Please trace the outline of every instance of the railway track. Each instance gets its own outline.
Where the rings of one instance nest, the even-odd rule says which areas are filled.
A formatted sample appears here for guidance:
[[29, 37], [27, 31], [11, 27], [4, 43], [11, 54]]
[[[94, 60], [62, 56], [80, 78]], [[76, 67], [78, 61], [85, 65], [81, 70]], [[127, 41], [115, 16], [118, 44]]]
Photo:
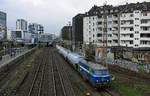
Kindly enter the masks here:
[[[56, 53], [55, 58], [59, 58], [57, 59], [57, 63], [58, 61], [57, 66], [60, 70], [59, 69], [61, 76], [62, 74], [62, 77], [66, 78], [64, 79], [63, 80], [64, 85], [65, 83], [65, 87], [67, 95], [68, 96], [76, 96], [74, 91], [73, 88], [73, 84], [72, 86], [70, 79], [69, 81], [69, 76], [65, 69], [66, 67], [67, 66], [63, 63], [65, 62], [62, 62], [60, 58], [56, 52], [55, 55]], [[65, 68], [63, 67], [65, 66]]]
[[64, 85], [62, 80], [63, 80], [58, 70], [57, 63], [56, 62], [56, 58], [54, 58], [54, 53], [52, 53], [52, 59], [53, 63], [52, 68], [53, 78], [54, 92], [54, 96], [67, 96], [66, 93]]
[[16, 74], [14, 74], [19, 66], [19, 64], [22, 64], [23, 62], [23, 60], [20, 60], [16, 62], [16, 63], [9, 66], [4, 67], [6, 68], [1, 69], [0, 76], [0, 96], [7, 93], [6, 87], [7, 87], [9, 83], [13, 78], [15, 75]]
[[104, 90], [100, 91], [101, 96], [115, 96], [115, 95], [111, 93], [108, 89], [102, 89]]
[[[116, 96], [115, 95], [111, 93], [111, 91], [106, 89], [104, 89], [99, 91], [99, 90], [96, 90], [90, 86], [90, 87], [89, 86], [86, 86], [86, 87], [89, 87], [89, 91], [86, 92], [90, 93], [90, 96]], [[67, 68], [71, 66], [65, 67], [64, 66], [67, 65], [65, 64], [66, 62], [63, 60], [64, 59], [59, 56], [59, 54], [57, 52], [56, 55], [57, 57], [56, 58], [58, 58], [57, 61], [60, 61], [62, 64], [59, 64], [60, 69], [63, 69], [64, 68], [65, 71], [61, 70], [62, 71], [61, 73], [63, 73], [65, 74], [68, 75], [67, 70], [70, 70], [69, 72], [71, 72], [71, 70], [75, 70], [72, 67], [71, 70], [70, 70], [70, 68]], [[73, 95], [70, 95], [70, 96], [73, 96]], [[79, 74], [76, 74], [79, 75]], [[70, 88], [71, 89], [72, 87]], [[69, 64], [70, 65], [70, 64]], [[88, 89], [88, 88], [87, 88]], [[70, 91], [69, 91], [70, 92]], [[75, 93], [75, 92], [74, 92]], [[75, 95], [74, 96], [75, 96]]]
[[[41, 96], [41, 92], [43, 81], [44, 74], [45, 70], [46, 62], [45, 63], [46, 59], [46, 58], [43, 56], [39, 63], [38, 67], [35, 73], [31, 86], [29, 90], [29, 92], [27, 96]], [[44, 55], [47, 53], [45, 51]]]

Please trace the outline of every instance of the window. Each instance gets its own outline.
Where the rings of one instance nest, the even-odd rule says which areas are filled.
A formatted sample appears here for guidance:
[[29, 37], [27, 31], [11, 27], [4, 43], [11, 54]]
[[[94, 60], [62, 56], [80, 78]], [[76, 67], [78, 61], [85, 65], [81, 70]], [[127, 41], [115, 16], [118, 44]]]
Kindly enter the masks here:
[[114, 17], [118, 17], [117, 13], [116, 15], [115, 13]]
[[141, 24], [148, 23], [148, 20], [141, 20]]
[[108, 24], [112, 24], [112, 21], [108, 21]]
[[102, 22], [98, 22], [98, 25], [102, 25]]
[[112, 31], [112, 28], [108, 28], [109, 31]]
[[148, 31], [148, 27], [143, 27], [143, 31]]
[[135, 20], [139, 20], [139, 18], [135, 18]]
[[93, 21], [95, 19], [93, 16]]
[[139, 25], [135, 25], [135, 27], [139, 27]]
[[133, 17], [135, 15], [131, 14], [130, 13], [130, 17]]
[[113, 41], [109, 40], [108, 39], [108, 43], [111, 43]]
[[130, 31], [134, 31], [134, 28], [130, 28]]
[[133, 19], [131, 22], [130, 20], [130, 24], [133, 24], [134, 23]]
[[109, 15], [108, 18], [112, 18], [112, 15]]
[[93, 30], [94, 31], [95, 31], [94, 27]]
[[102, 18], [102, 16], [98, 16], [98, 19]]
[[147, 13], [143, 13], [143, 16], [147, 16]]
[[136, 14], [140, 12], [139, 11], [135, 11]]
[[132, 34], [130, 34], [130, 36], [132, 39], [134, 35]]
[[108, 37], [112, 37], [112, 34], [108, 34]]
[[101, 31], [102, 31], [102, 27], [98, 27], [98, 30]]
[[97, 36], [98, 37], [102, 37], [102, 34], [98, 33]]
[[140, 31], [135, 31], [136, 34], [140, 33], [138, 32]]
[[133, 41], [130, 41], [130, 44], [133, 44]]

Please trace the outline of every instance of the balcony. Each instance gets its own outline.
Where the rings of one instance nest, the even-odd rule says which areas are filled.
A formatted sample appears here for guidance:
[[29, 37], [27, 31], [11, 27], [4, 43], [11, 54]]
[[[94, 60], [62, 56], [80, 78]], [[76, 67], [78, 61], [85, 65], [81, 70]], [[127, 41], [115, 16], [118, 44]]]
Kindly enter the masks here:
[[124, 37], [122, 36], [121, 35], [120, 40], [123, 40], [130, 41], [135, 39], [131, 37], [126, 37], [128, 36]]
[[117, 34], [120, 32], [118, 30], [114, 30], [113, 32], [112, 30], [112, 33]]
[[133, 47], [135, 45], [128, 43], [120, 43], [121, 46]]
[[150, 41], [150, 38], [148, 37], [141, 37], [140, 40], [149, 41]]
[[121, 17], [120, 20], [134, 20], [134, 17]]
[[113, 23], [112, 26], [114, 27], [118, 27], [120, 25], [116, 23]]
[[114, 20], [118, 20], [118, 17], [113, 16], [112, 19]]
[[113, 40], [118, 40], [118, 36], [114, 35], [112, 37]]
[[146, 16], [141, 16], [141, 19], [150, 19], [150, 16], [148, 15]]
[[150, 47], [150, 44], [140, 44], [140, 47]]
[[134, 24], [127, 23], [125, 24], [120, 25], [120, 27], [134, 27]]
[[139, 26], [144, 27], [148, 27], [149, 26], [150, 28], [150, 22], [146, 23], [143, 23]]
[[145, 30], [141, 30], [140, 33], [150, 33], [150, 30], [144, 31]]
[[121, 29], [120, 34], [133, 34], [135, 32], [133, 31], [128, 30], [126, 31], [122, 30]]

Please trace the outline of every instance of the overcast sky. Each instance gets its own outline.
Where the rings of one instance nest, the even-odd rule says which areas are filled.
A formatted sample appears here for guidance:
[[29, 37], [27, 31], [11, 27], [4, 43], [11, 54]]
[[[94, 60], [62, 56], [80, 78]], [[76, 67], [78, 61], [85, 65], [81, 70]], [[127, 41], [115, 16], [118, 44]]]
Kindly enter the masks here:
[[125, 4], [125, 2], [137, 2], [148, 1], [150, 0], [0, 0], [0, 11], [3, 11], [7, 13], [7, 18], [8, 28], [13, 29], [11, 28], [15, 29], [15, 23], [16, 19], [21, 18], [22, 18], [28, 21], [29, 22], [33, 22], [42, 24], [45, 28], [45, 32], [53, 33], [56, 32], [56, 33], [60, 32], [60, 29], [70, 21], [72, 20], [72, 17], [79, 13], [84, 13], [90, 9], [93, 5], [98, 5], [98, 6], [102, 5], [107, 1], [107, 4], [117, 5], [121, 4]]

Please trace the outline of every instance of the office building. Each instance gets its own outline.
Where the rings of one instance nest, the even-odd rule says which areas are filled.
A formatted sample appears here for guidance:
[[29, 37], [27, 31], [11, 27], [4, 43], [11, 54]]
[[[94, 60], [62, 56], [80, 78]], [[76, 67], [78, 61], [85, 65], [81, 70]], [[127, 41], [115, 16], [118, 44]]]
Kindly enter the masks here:
[[17, 19], [16, 24], [16, 30], [17, 30], [27, 31], [28, 29], [27, 30], [28, 26], [27, 28], [28, 25], [26, 20], [22, 19]]
[[7, 14], [1, 11], [0, 12], [0, 40], [4, 40], [6, 38], [7, 26]]

